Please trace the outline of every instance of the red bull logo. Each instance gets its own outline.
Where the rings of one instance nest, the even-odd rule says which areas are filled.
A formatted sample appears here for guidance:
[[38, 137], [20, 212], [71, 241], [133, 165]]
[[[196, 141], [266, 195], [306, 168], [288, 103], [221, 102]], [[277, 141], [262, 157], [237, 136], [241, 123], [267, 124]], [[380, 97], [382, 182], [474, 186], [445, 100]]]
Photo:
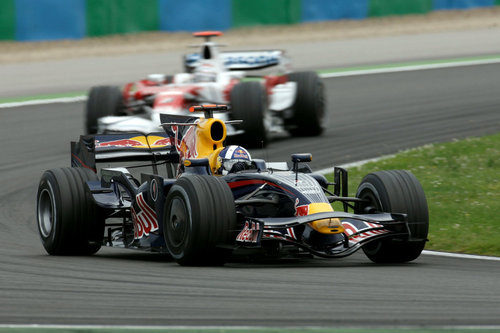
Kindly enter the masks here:
[[309, 205], [303, 205], [299, 206], [299, 199], [297, 198], [295, 202], [295, 216], [305, 216], [309, 214]]
[[141, 193], [136, 196], [136, 203], [139, 210], [136, 210], [133, 206], [131, 209], [132, 218], [134, 225], [134, 239], [139, 239], [144, 236], [148, 236], [150, 233], [159, 229], [159, 227], [155, 210], [147, 204], [143, 197], [143, 193]]
[[130, 139], [119, 139], [121, 140], [117, 140], [102, 142], [96, 140], [95, 143], [96, 148], [107, 147], [112, 147], [110, 146], [119, 147], [138, 147], [145, 146], [144, 143], [138, 140]]
[[249, 157], [247, 153], [243, 150], [238, 148], [238, 149], [235, 150], [233, 154], [233, 158], [248, 159], [249, 159]]
[[176, 138], [175, 143], [176, 148], [180, 155], [181, 159], [192, 158], [197, 158], [198, 154], [196, 147], [196, 130], [194, 126], [187, 129], [183, 136], [181, 140], [178, 139], [179, 133], [179, 128], [176, 126], [172, 126], [172, 130], [174, 133]]
[[162, 139], [156, 140], [153, 144], [152, 146], [167, 146], [171, 144], [170, 138], [164, 138]]

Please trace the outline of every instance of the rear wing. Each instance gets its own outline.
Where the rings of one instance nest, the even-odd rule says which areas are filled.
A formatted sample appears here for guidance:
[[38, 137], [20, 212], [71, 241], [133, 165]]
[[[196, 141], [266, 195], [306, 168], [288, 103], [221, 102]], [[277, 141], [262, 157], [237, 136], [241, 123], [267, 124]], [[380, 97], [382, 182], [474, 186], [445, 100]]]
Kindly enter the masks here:
[[71, 142], [71, 165], [74, 167], [84, 167], [92, 170], [96, 173], [96, 163], [149, 161], [153, 165], [159, 162], [178, 163], [179, 156], [172, 144], [169, 135], [163, 132], [159, 132], [146, 135], [138, 133], [88, 135], [80, 137], [79, 142]]
[[[280, 50], [265, 50], [261, 51], [235, 51], [221, 52], [222, 61], [226, 70], [242, 71], [251, 70], [259, 70], [271, 67], [278, 67], [278, 70], [287, 71], [289, 66], [290, 62], [284, 51]], [[200, 58], [200, 53], [191, 53], [184, 56], [184, 64], [187, 71], [190, 72], [198, 65]]]

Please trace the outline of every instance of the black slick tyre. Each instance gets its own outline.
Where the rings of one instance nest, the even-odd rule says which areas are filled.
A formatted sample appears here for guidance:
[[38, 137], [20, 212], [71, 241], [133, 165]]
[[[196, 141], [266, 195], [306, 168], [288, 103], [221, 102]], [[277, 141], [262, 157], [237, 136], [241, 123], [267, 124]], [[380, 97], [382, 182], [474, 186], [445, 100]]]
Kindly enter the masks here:
[[85, 109], [85, 126], [87, 134], [95, 134], [98, 130], [98, 119], [107, 116], [115, 116], [120, 115], [123, 111], [124, 105], [122, 93], [118, 86], [97, 86], [90, 89]]
[[104, 232], [104, 218], [100, 210], [94, 203], [86, 186], [86, 181], [98, 180], [97, 176], [90, 170], [83, 168], [59, 168], [46, 171], [42, 176], [37, 193], [37, 223], [40, 236], [45, 250], [52, 255], [91, 255], [98, 251], [102, 244]]
[[429, 221], [427, 201], [422, 187], [418, 180], [411, 172], [404, 170], [389, 170], [371, 173], [363, 178], [358, 188], [356, 197], [366, 199], [368, 203], [356, 204], [354, 212], [362, 214], [371, 211], [407, 214], [408, 221], [411, 237], [402, 239], [384, 239], [366, 244], [362, 249], [368, 258], [374, 262], [381, 263], [398, 263], [412, 261], [420, 255], [425, 245], [428, 233]]
[[293, 113], [292, 118], [287, 121], [288, 126], [288, 131], [295, 136], [317, 136], [322, 134], [325, 126], [325, 100], [323, 83], [317, 73], [310, 71], [298, 72], [288, 74], [288, 80], [297, 83], [297, 93], [295, 102], [293, 106]]
[[242, 145], [251, 148], [260, 148], [267, 144], [269, 137], [269, 131], [271, 124], [271, 116], [268, 109], [267, 95], [263, 86], [259, 82], [253, 81], [249, 82], [240, 82], [232, 89], [230, 97], [232, 113], [232, 119], [243, 120], [243, 123], [238, 127], [244, 131], [233, 143]]
[[167, 249], [178, 264], [187, 266], [208, 265], [223, 265], [230, 253], [235, 237], [234, 232], [236, 221], [236, 214], [233, 195], [227, 183], [223, 180], [212, 176], [194, 175], [180, 177], [170, 189], [165, 202], [163, 222], [163, 231]]

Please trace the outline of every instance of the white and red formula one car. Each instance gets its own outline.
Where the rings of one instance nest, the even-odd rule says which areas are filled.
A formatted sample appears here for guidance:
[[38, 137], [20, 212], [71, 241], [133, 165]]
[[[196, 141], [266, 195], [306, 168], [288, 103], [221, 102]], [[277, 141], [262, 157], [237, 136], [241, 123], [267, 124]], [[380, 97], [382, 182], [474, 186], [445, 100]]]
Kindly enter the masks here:
[[[228, 123], [228, 134], [233, 141], [251, 147], [263, 147], [273, 134], [287, 131], [294, 135], [307, 136], [320, 135], [325, 127], [325, 100], [322, 81], [315, 72], [289, 72], [289, 59], [282, 50], [218, 52], [218, 44], [211, 41], [211, 37], [219, 36], [223, 33], [216, 31], [194, 32], [195, 37], [205, 38], [199, 52], [185, 55], [183, 59], [185, 72], [173, 75], [153, 74], [143, 80], [126, 84], [123, 90], [114, 86], [98, 86], [91, 88], [86, 106], [86, 129], [88, 134], [103, 133], [132, 132], [150, 133], [158, 131], [160, 123], [160, 114], [185, 115], [191, 106], [203, 104], [229, 104], [230, 113], [218, 113], [214, 116], [226, 122], [232, 119], [244, 120], [239, 123]], [[263, 75], [273, 68], [277, 74], [273, 75]], [[246, 71], [252, 71], [258, 75], [248, 75]]]

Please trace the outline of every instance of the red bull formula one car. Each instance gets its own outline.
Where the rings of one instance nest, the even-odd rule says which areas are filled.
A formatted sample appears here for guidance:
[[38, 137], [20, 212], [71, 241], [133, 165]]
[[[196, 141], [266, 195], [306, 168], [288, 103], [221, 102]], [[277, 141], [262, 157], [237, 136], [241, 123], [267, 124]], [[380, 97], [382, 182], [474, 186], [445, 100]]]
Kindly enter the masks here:
[[[335, 168], [333, 184], [320, 174], [313, 173], [306, 163], [311, 161], [311, 154], [292, 154], [290, 168], [284, 163], [271, 163], [251, 158], [247, 150], [239, 146], [223, 147], [226, 136], [226, 125], [222, 120], [213, 118], [213, 113], [226, 110], [226, 106], [201, 106], [192, 109], [204, 112], [204, 118], [162, 115], [162, 122], [165, 132], [146, 135], [130, 133], [126, 134], [82, 136], [78, 142], [72, 142], [72, 166], [45, 171], [40, 181], [37, 198], [37, 214], [38, 228], [43, 245], [48, 253], [54, 255], [88, 255], [96, 253], [103, 245], [169, 253], [180, 265], [219, 265], [227, 261], [232, 254], [258, 255], [275, 257], [312, 255], [327, 258], [345, 257], [360, 249], [374, 262], [404, 262], [416, 259], [424, 248], [428, 230], [428, 211], [424, 193], [417, 179], [408, 171], [398, 170], [374, 172], [364, 177], [354, 197], [347, 194], [347, 170]], [[333, 211], [332, 202], [341, 202], [344, 211]], [[133, 175], [137, 168], [149, 168], [138, 176]]]
[[[206, 103], [228, 104], [231, 112], [216, 113], [215, 117], [222, 120], [243, 119], [244, 123], [227, 125], [228, 135], [236, 142], [254, 147], [261, 147], [266, 144], [271, 135], [288, 131], [294, 135], [307, 136], [320, 135], [325, 127], [325, 100], [322, 83], [316, 72], [290, 72], [288, 59], [282, 50], [255, 51], [219, 52], [218, 45], [209, 39], [218, 36], [223, 34], [216, 31], [194, 33], [194, 36], [207, 39], [200, 46], [199, 52], [186, 55], [183, 60], [186, 72], [173, 75], [154, 74], [143, 80], [126, 84], [122, 91], [119, 87], [105, 86], [97, 86], [90, 90], [85, 111], [87, 134], [137, 131], [143, 133], [155, 132], [159, 130], [161, 113], [186, 115], [191, 106]], [[252, 71], [259, 75], [248, 75], [247, 71]], [[276, 69], [274, 73], [269, 70]]]

